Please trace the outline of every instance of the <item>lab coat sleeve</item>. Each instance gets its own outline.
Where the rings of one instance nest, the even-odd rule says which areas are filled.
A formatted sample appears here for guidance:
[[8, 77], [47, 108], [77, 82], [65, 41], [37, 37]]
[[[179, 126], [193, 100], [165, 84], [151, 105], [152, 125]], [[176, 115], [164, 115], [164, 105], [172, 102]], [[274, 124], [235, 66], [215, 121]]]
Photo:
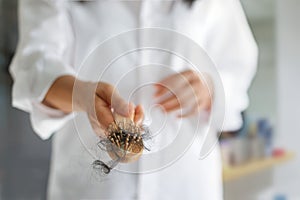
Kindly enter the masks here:
[[205, 47], [208, 54], [212, 59], [216, 65], [218, 71], [221, 78], [225, 94], [225, 120], [223, 126], [223, 131], [231, 131], [239, 129], [242, 124], [242, 119], [241, 112], [247, 108], [249, 104], [248, 90], [252, 80], [256, 72], [258, 53], [258, 49], [239, 0], [213, 0], [215, 5], [212, 6], [209, 18], [208, 33], [208, 38], [205, 42]]
[[33, 129], [42, 139], [47, 139], [56, 131], [60, 129], [72, 116], [72, 114], [66, 114], [58, 110], [53, 109], [42, 104], [41, 102], [54, 80], [63, 75], [75, 75], [74, 69], [69, 65], [68, 58], [69, 49], [73, 39], [72, 34], [71, 27], [66, 10], [67, 8], [63, 1], [57, 0], [19, 0], [19, 41], [16, 53], [10, 67], [10, 72], [14, 81], [12, 94], [13, 98], [12, 102], [13, 106], [30, 113], [30, 117]]

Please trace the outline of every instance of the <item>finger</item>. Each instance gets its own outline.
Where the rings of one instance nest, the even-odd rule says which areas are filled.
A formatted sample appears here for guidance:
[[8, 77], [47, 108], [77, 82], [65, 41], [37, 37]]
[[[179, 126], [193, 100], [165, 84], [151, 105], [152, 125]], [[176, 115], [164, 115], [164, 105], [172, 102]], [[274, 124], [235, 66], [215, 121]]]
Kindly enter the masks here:
[[183, 114], [179, 114], [177, 117], [181, 118], [185, 118], [190, 117], [199, 113], [204, 110], [205, 110], [206, 105], [204, 104], [202, 104], [198, 103], [191, 107], [191, 109], [187, 112]]
[[154, 94], [155, 97], [157, 97], [161, 96], [170, 90], [168, 88], [164, 86], [159, 84], [155, 84], [154, 87], [155, 85], [156, 92]]
[[170, 82], [166, 83], [169, 85], [162, 85], [159, 87], [155, 87], [158, 88], [155, 93], [154, 96], [156, 98], [166, 97], [171, 95], [180, 93], [180, 91], [182, 91], [185, 85], [183, 84], [177, 83], [179, 82], [175, 83], [175, 80], [174, 82]]
[[193, 80], [199, 76], [197, 72], [193, 70], [188, 70], [178, 73], [172, 75], [165, 78], [158, 82], [158, 83], [162, 85], [166, 84], [170, 82], [174, 82], [174, 81], [178, 82], [178, 81], [187, 83]]
[[190, 85], [186, 86], [179, 92], [178, 92], [176, 96], [175, 94], [168, 98], [164, 99], [157, 103], [164, 107], [167, 112], [171, 112], [178, 109], [191, 105], [195, 104], [195, 102], [198, 102], [198, 98], [194, 92], [194, 89], [193, 89]]
[[176, 117], [181, 118], [187, 118], [197, 114], [198, 113], [197, 109], [190, 109], [192, 110], [188, 112], [183, 114], [180, 114]]
[[111, 109], [108, 104], [101, 99], [97, 97], [96, 96], [95, 103], [95, 110], [97, 119], [102, 129], [106, 130], [108, 127], [114, 120], [111, 110]]
[[211, 93], [209, 88], [206, 86], [202, 86], [201, 89], [195, 90], [195, 94], [198, 98], [198, 105], [204, 104], [203, 105], [203, 109], [207, 111], [210, 111], [212, 105], [213, 97]]
[[135, 111], [136, 113], [135, 108], [135, 107], [134, 103], [130, 102], [128, 108], [130, 120], [131, 118], [133, 120], [135, 115]]
[[176, 97], [174, 95], [174, 98], [173, 98], [161, 105], [165, 110], [167, 112], [172, 112], [181, 108], [182, 106]]
[[208, 112], [212, 111], [211, 110], [212, 104], [211, 98], [207, 98], [209, 99], [202, 100], [202, 105], [203, 103], [202, 109]]
[[132, 106], [127, 103], [120, 95], [117, 89], [109, 84], [105, 83], [100, 83], [97, 88], [96, 94], [102, 99], [115, 110], [113, 111], [115, 112], [126, 117], [129, 117], [131, 112], [132, 112]]
[[187, 79], [180, 73], [178, 73], [170, 76], [160, 81], [156, 84], [155, 84], [158, 88], [155, 94], [155, 97], [157, 97], [161, 96], [167, 92], [168, 91], [170, 91], [174, 93], [178, 91], [185, 85], [189, 83]]
[[115, 93], [112, 99], [112, 103], [111, 106], [114, 110], [114, 112], [119, 114], [125, 117], [127, 117], [132, 118], [132, 117], [134, 114], [134, 107], [135, 107], [132, 103], [128, 103], [117, 93]]
[[200, 76], [198, 72], [194, 70], [188, 70], [181, 72], [182, 76], [184, 76], [187, 80], [191, 81], [195, 79], [199, 79], [199, 75]]
[[206, 96], [201, 93], [197, 95], [203, 95], [202, 98], [198, 98], [197, 101], [190, 105], [195, 105], [191, 107], [195, 108], [196, 109], [192, 109], [188, 112], [178, 116], [178, 117], [183, 118], [189, 117], [196, 114], [201, 112], [202, 111], [209, 112], [211, 111], [212, 103], [212, 99], [210, 95]]
[[174, 101], [174, 98], [178, 100], [180, 104], [185, 105], [190, 104], [196, 101], [197, 101], [197, 95], [195, 93], [193, 88], [190, 87], [192, 86], [186, 86], [182, 88], [180, 92], [174, 93], [168, 97], [166, 98], [164, 98], [157, 102], [157, 103], [161, 105], [168, 104], [169, 101]]
[[139, 125], [143, 122], [144, 118], [144, 110], [142, 106], [140, 105], [139, 105], [135, 108], [135, 112], [134, 121], [137, 125]]

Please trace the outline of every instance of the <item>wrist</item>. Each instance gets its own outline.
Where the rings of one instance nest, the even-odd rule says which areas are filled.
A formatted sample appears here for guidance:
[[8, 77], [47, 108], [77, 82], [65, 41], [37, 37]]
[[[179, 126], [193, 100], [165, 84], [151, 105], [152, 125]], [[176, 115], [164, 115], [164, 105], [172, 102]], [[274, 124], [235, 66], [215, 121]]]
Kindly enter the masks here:
[[51, 86], [48, 91], [42, 103], [47, 106], [52, 108], [61, 110], [62, 111], [67, 113], [72, 111], [72, 90], [74, 83], [75, 78], [72, 76], [61, 76], [56, 79]]
[[75, 79], [73, 88], [72, 89], [72, 111], [79, 112], [88, 112], [91, 107], [94, 103], [95, 97], [95, 92], [97, 87], [97, 83], [90, 82], [86, 81], [78, 80], [80, 79]]

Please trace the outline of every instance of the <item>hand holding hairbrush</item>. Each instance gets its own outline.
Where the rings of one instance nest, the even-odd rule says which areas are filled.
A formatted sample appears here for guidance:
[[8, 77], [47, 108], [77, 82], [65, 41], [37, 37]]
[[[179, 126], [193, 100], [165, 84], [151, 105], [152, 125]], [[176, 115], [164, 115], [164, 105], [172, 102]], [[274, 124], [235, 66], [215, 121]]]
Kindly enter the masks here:
[[140, 122], [142, 120], [136, 120], [141, 118], [141, 116], [135, 116], [140, 115], [142, 112], [141, 106], [139, 109], [135, 109], [141, 113], [135, 112], [131, 113], [130, 117], [124, 117], [116, 113], [113, 114], [114, 118], [114, 122], [110, 124], [107, 130], [108, 135], [107, 137], [111, 144], [107, 151], [110, 157], [114, 160], [118, 160], [122, 163], [128, 163], [133, 162], [139, 159], [142, 154], [144, 147], [142, 133], [144, 130]]

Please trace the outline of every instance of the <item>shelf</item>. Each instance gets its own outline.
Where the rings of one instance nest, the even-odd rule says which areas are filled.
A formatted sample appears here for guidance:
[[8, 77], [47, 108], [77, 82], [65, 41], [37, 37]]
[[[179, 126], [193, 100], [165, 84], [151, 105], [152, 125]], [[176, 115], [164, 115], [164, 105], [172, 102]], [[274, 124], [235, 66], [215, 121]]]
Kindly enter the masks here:
[[295, 154], [290, 152], [288, 152], [281, 156], [265, 158], [261, 160], [254, 161], [240, 166], [232, 167], [224, 167], [223, 172], [223, 178], [224, 182], [234, 180], [248, 175], [257, 172], [273, 167], [277, 165], [288, 161], [294, 158]]

